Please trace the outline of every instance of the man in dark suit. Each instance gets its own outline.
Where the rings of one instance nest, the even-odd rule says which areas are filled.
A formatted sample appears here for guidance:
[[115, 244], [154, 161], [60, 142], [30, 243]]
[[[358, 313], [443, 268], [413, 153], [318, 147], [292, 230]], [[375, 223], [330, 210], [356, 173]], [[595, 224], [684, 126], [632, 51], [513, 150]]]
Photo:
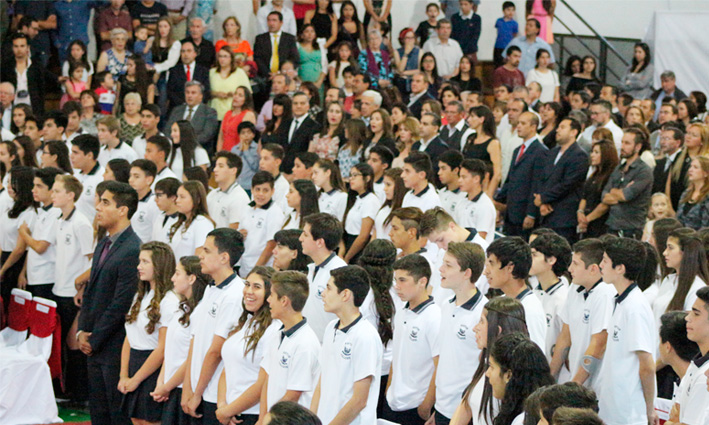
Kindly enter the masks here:
[[170, 114], [165, 127], [165, 131], [168, 135], [172, 129], [172, 124], [180, 120], [189, 120], [194, 128], [197, 140], [209, 153], [213, 153], [217, 134], [219, 128], [219, 124], [216, 111], [208, 105], [202, 103], [203, 99], [203, 85], [198, 81], [192, 81], [185, 84], [184, 93], [185, 99], [185, 103], [174, 108]]
[[137, 289], [138, 277], [136, 271], [141, 241], [130, 226], [130, 220], [138, 205], [138, 194], [126, 183], [108, 181], [98, 203], [96, 221], [109, 233], [98, 244], [94, 252], [90, 277], [84, 293], [78, 327], [77, 338], [81, 351], [88, 356], [89, 405], [93, 424], [130, 424], [130, 420], [121, 410], [121, 395], [117, 388], [120, 372], [121, 352], [125, 337], [124, 323]]
[[565, 118], [558, 125], [556, 136], [557, 146], [541, 155], [542, 173], [534, 176], [534, 205], [540, 209], [541, 225], [550, 228], [573, 244], [577, 238], [577, 210], [583, 193], [583, 189], [589, 165], [589, 155], [575, 142], [581, 131], [581, 124], [573, 118]]
[[198, 51], [195, 61], [207, 69], [209, 69], [214, 65], [216, 54], [214, 44], [203, 37], [206, 28], [204, 20], [198, 16], [194, 18], [190, 19], [189, 28], [189, 35], [182, 42], [183, 44], [188, 41], [192, 42]]
[[433, 99], [433, 98], [428, 92], [428, 83], [423, 72], [419, 72], [412, 77], [411, 86], [411, 93], [409, 99], [408, 107], [413, 116], [420, 120], [421, 117], [421, 111], [424, 100]]
[[467, 133], [474, 133], [472, 130], [470, 131], [465, 119], [465, 109], [463, 105], [460, 101], [451, 101], [446, 105], [444, 113], [448, 122], [448, 124], [442, 127], [440, 131], [440, 139], [444, 142], [452, 149], [462, 151], [466, 141], [462, 137]]
[[185, 41], [181, 47], [181, 62], [170, 69], [169, 77], [167, 83], [167, 91], [169, 103], [168, 112], [185, 102], [184, 89], [186, 82], [199, 81], [204, 86], [203, 97], [204, 102], [209, 100], [210, 89], [209, 70], [196, 62], [197, 51], [193, 42]]
[[546, 146], [538, 139], [537, 130], [540, 121], [532, 112], [524, 112], [519, 117], [517, 127], [517, 135], [524, 140], [523, 144], [515, 149], [513, 153], [509, 171], [505, 182], [501, 189], [495, 197], [497, 207], [504, 212], [504, 229], [503, 233], [507, 236], [520, 236], [527, 240], [539, 216], [539, 209], [534, 205], [533, 188], [534, 176], [542, 173], [542, 156], [547, 150]]
[[670, 126], [664, 126], [660, 131], [660, 140], [661, 152], [665, 156], [657, 161], [653, 173], [653, 184], [652, 193], [665, 193], [668, 177], [670, 180], [670, 197], [673, 209], [677, 210], [681, 196], [687, 186], [687, 173], [691, 164], [691, 157], [687, 155], [682, 147], [684, 139], [684, 132], [678, 128]]
[[425, 112], [421, 118], [421, 140], [416, 142], [412, 146], [412, 151], [422, 151], [428, 154], [432, 163], [436, 186], [440, 186], [440, 181], [438, 177], [438, 159], [441, 154], [450, 149], [449, 146], [444, 143], [439, 136], [439, 130], [441, 125], [441, 121], [440, 117], [430, 112]]
[[298, 92], [293, 95], [292, 103], [293, 119], [289, 122], [282, 123], [288, 128], [288, 133], [284, 135], [284, 139], [278, 141], [283, 147], [285, 151], [285, 155], [281, 167], [281, 171], [285, 174], [291, 174], [296, 154], [301, 152], [305, 152], [309, 149], [309, 144], [315, 134], [320, 131], [321, 127], [316, 121], [309, 117], [309, 100], [306, 94], [302, 92]]
[[[56, 82], [56, 77], [54, 77], [44, 68], [39, 60], [30, 60], [30, 54], [29, 39], [27, 35], [19, 32], [12, 35], [11, 39], [13, 55], [11, 59], [2, 63], [0, 80], [11, 83], [15, 88], [15, 93], [16, 99], [20, 99], [24, 103], [29, 103], [35, 115], [41, 117], [44, 113], [44, 104], [45, 78], [49, 77]], [[18, 86], [18, 75], [26, 74], [26, 87]]]
[[[254, 60], [258, 67], [258, 75], [263, 78], [267, 78], [271, 75], [277, 73], [280, 68], [280, 65], [286, 61], [292, 61], [297, 68], [300, 62], [300, 56], [297, 48], [295, 36], [281, 31], [283, 23], [283, 17], [281, 13], [277, 11], [269, 13], [267, 19], [268, 33], [261, 34], [256, 37], [254, 44]], [[274, 53], [273, 45], [278, 45], [277, 55], [272, 54]]]

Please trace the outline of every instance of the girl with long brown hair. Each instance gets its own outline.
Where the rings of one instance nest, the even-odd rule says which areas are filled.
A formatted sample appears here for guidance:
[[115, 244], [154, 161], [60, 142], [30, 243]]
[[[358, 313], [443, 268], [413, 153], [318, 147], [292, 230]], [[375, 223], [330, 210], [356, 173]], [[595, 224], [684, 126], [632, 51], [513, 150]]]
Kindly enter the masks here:
[[215, 228], [215, 224], [209, 215], [206, 197], [206, 191], [202, 182], [191, 180], [183, 183], [177, 191], [177, 197], [176, 204], [179, 215], [177, 222], [171, 228], [169, 236], [170, 240], [170, 245], [175, 253], [175, 258], [180, 258], [183, 256], [196, 255], [198, 249], [204, 245], [208, 233]]
[[585, 237], [597, 237], [606, 233], [606, 228], [605, 223], [608, 213], [608, 207], [601, 202], [601, 196], [603, 188], [608, 180], [610, 175], [617, 166], [619, 161], [617, 150], [614, 143], [610, 140], [601, 140], [593, 145], [590, 157], [591, 165], [595, 169], [588, 178], [584, 186], [583, 196], [580, 202], [577, 214], [578, 224], [580, 233], [585, 233]]
[[343, 220], [345, 211], [347, 204], [347, 194], [340, 170], [337, 164], [328, 159], [320, 159], [313, 165], [312, 181], [319, 188], [318, 201], [320, 212], [328, 213], [333, 215], [341, 221]]

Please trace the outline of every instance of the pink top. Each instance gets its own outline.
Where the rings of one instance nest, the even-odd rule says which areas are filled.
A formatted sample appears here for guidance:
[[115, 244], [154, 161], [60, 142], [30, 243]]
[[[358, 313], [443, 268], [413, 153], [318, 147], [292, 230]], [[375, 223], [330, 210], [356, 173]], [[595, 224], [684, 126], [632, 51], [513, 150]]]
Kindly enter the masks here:
[[240, 143], [239, 134], [237, 128], [242, 121], [248, 110], [243, 110], [237, 115], [233, 115], [232, 109], [225, 113], [222, 123], [223, 141], [222, 151], [229, 151]]

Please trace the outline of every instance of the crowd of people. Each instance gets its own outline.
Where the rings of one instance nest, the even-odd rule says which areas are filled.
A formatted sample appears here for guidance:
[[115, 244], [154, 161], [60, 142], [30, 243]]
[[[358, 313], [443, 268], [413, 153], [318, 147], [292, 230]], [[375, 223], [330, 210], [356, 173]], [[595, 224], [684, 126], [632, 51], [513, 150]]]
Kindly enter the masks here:
[[[363, 22], [354, 3], [344, 0], [335, 14], [331, 0], [252, 2], [260, 34], [245, 40], [238, 16], [223, 20], [221, 39], [212, 30], [213, 1], [37, 2], [17, 0], [2, 50], [0, 173], [0, 289], [6, 312], [13, 287], [56, 301], [61, 329], [63, 375], [55, 380], [56, 397], [88, 404], [93, 424], [234, 424], [376, 423], [377, 418], [401, 424], [653, 424], [658, 403], [671, 407], [663, 419], [676, 424], [709, 425], [709, 123], [704, 92], [682, 93], [672, 70], [662, 70], [660, 88], [654, 89], [651, 49], [637, 42], [631, 65], [617, 87], [598, 80], [595, 57], [571, 56], [562, 70], [550, 48], [553, 1], [528, 0], [523, 34], [519, 34], [514, 2], [504, 2], [496, 27], [495, 73], [479, 78], [477, 53], [481, 24], [475, 0], [443, 1], [426, 5], [427, 21], [391, 37], [392, 0], [366, 0]], [[94, 7], [99, 55], [88, 59], [88, 15]], [[50, 71], [56, 53], [62, 76]], [[62, 94], [50, 100], [53, 84]]]

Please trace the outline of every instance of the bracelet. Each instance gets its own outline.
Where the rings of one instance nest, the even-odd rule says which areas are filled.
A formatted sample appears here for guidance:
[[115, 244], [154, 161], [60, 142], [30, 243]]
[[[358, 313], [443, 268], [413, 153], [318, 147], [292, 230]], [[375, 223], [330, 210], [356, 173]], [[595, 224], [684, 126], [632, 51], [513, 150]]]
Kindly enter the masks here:
[[84, 331], [78, 330], [75, 336], [77, 342], [78, 340], [79, 342], [79, 338], [80, 334]]
[[585, 213], [584, 210], [577, 210], [577, 214], [578, 213], [584, 214]]

